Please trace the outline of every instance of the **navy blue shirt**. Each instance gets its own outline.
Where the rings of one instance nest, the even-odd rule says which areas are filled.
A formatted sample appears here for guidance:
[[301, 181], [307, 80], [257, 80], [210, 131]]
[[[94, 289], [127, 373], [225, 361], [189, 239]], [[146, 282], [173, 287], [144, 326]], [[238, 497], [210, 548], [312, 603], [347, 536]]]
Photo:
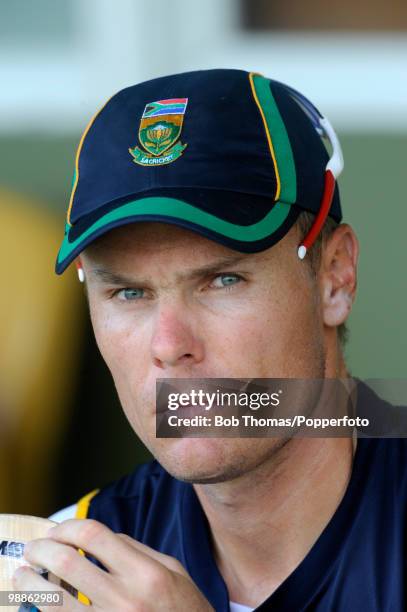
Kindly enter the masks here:
[[[406, 554], [407, 439], [358, 439], [351, 478], [344, 496], [333, 517], [302, 562], [256, 611], [287, 612], [313, 611], [320, 612], [396, 612], [405, 610]], [[91, 501], [88, 516], [104, 523], [117, 532], [122, 532], [159, 551], [175, 557], [183, 564], [196, 584], [218, 612], [229, 612], [229, 598], [226, 586], [217, 568], [211, 549], [208, 523], [192, 485], [175, 480], [154, 460], [138, 468], [132, 473], [102, 489]], [[376, 410], [385, 410], [390, 406], [381, 400], [367, 387], [362, 385], [363, 401]]]

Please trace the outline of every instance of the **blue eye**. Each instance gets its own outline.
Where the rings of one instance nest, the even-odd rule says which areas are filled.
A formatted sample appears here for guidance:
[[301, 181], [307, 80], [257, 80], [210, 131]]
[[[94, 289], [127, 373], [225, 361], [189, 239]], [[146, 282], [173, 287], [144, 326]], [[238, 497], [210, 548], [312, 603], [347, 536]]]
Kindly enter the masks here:
[[228, 287], [236, 284], [242, 280], [240, 276], [232, 274], [224, 274], [220, 275], [214, 279], [213, 284], [216, 288]]
[[118, 294], [119, 298], [123, 300], [124, 301], [134, 301], [140, 299], [144, 297], [144, 289], [133, 289], [127, 288], [119, 291]]

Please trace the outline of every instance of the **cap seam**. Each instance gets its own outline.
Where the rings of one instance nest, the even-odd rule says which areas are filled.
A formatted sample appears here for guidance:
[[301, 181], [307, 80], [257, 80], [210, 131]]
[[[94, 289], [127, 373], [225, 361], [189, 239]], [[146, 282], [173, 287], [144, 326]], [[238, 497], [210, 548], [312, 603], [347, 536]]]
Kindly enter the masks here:
[[262, 109], [269, 133], [273, 138], [273, 143], [276, 162], [280, 184], [280, 191], [278, 201], [282, 198], [291, 203], [295, 203], [297, 198], [297, 183], [295, 162], [289, 136], [278, 106], [272, 92], [271, 85], [271, 81], [260, 75], [253, 74], [253, 82], [259, 103]]
[[85, 129], [82, 135], [77, 149], [75, 158], [74, 179], [72, 190], [69, 203], [66, 217], [66, 221], [70, 227], [72, 224], [70, 218], [74, 198], [79, 180], [79, 159], [85, 139], [91, 127], [98, 116], [115, 94], [109, 97], [99, 110], [92, 116]]
[[257, 106], [261, 115], [265, 131], [268, 144], [274, 167], [276, 179], [276, 190], [274, 200], [276, 203], [279, 199], [281, 191], [281, 181], [277, 161], [275, 152], [269, 128], [264, 112], [259, 100], [255, 86], [254, 79], [255, 75], [263, 78], [261, 74], [253, 72], [249, 73], [249, 78], [252, 94], [255, 100]]

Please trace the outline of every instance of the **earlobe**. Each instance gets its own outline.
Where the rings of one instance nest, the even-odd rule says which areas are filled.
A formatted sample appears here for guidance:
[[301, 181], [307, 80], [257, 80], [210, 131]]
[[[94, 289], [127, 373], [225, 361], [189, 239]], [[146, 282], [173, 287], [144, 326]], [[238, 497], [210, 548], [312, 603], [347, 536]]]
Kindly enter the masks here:
[[341, 288], [330, 293], [328, 300], [325, 301], [324, 308], [323, 319], [325, 324], [330, 327], [336, 327], [345, 322], [349, 315], [354, 301], [345, 288]]
[[349, 225], [342, 225], [337, 228], [328, 241], [323, 256], [322, 276], [323, 316], [324, 323], [330, 327], [336, 327], [345, 322], [349, 315], [355, 298], [357, 281], [358, 242], [355, 233]]
[[352, 306], [352, 300], [345, 286], [337, 286], [330, 277], [327, 277], [324, 282], [323, 297], [323, 319], [325, 324], [330, 327], [338, 326], [344, 322], [348, 316]]

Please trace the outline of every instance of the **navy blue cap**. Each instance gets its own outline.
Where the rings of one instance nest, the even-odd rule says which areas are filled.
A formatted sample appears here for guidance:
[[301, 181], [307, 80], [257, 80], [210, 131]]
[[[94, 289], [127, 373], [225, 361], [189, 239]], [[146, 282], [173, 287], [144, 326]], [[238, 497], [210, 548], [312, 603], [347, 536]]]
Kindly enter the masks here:
[[[250, 253], [268, 249], [284, 236], [303, 210], [318, 214], [324, 189], [324, 177], [329, 155], [310, 117], [286, 85], [254, 73], [228, 69], [218, 69], [185, 73], [159, 78], [123, 89], [108, 100], [87, 126], [78, 147], [73, 186], [65, 227], [65, 234], [55, 267], [59, 275], [94, 240], [114, 228], [125, 224], [146, 221], [159, 221], [187, 228], [238, 251]], [[340, 223], [342, 216], [337, 186], [329, 215]]]

